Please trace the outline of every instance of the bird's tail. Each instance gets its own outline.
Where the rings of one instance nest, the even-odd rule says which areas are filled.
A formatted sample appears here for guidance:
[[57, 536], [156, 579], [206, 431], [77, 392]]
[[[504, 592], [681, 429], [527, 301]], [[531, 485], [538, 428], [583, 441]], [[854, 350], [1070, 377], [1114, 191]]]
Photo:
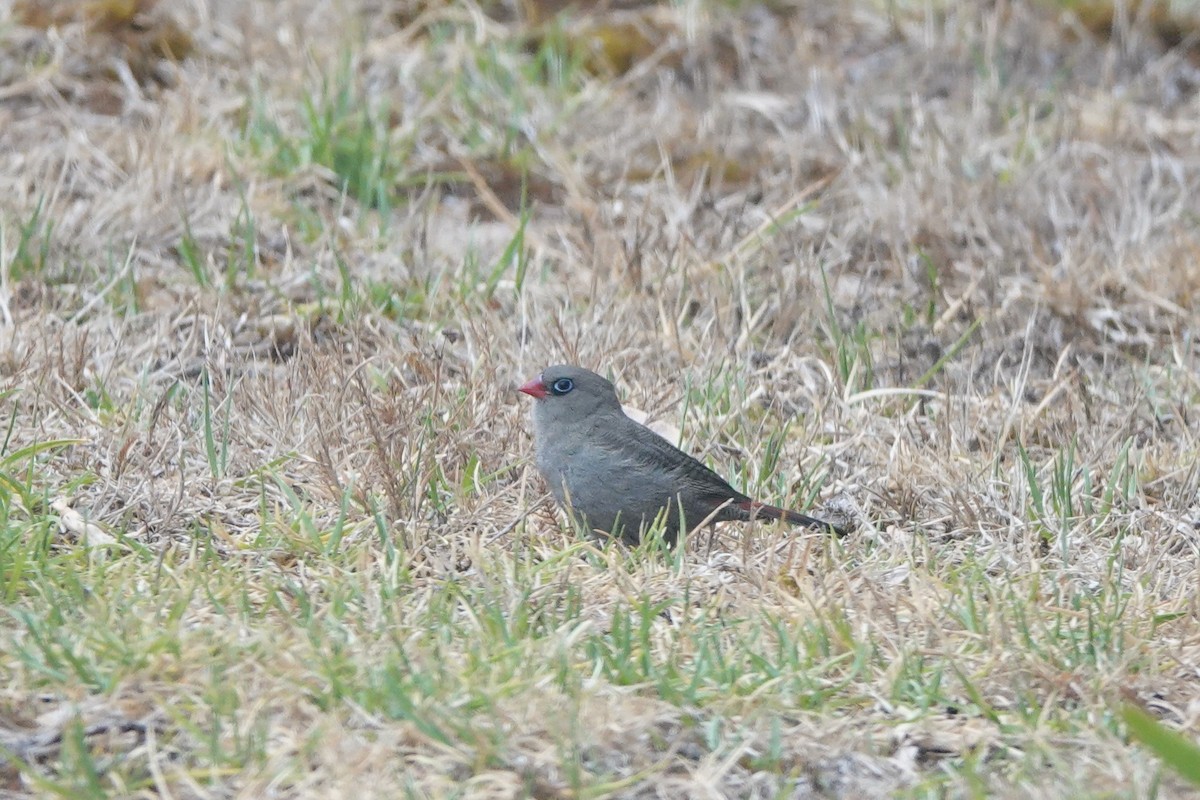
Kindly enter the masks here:
[[818, 529], [825, 529], [832, 530], [837, 536], [844, 536], [848, 533], [846, 529], [828, 522], [794, 511], [751, 500], [747, 500], [737, 504], [737, 507], [746, 512], [749, 519], [764, 519], [781, 520], [789, 524], [803, 526]]

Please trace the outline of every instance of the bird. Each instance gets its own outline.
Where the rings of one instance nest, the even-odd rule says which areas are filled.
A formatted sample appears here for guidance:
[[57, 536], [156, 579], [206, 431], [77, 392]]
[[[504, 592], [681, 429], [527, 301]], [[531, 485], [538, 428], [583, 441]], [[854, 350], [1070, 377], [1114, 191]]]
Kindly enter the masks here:
[[673, 547], [680, 532], [716, 522], [771, 519], [845, 535], [845, 529], [819, 519], [757, 501], [738, 491], [711, 469], [624, 413], [613, 383], [598, 374], [574, 365], [553, 365], [517, 389], [535, 399], [532, 412], [536, 465], [556, 500], [585, 529], [614, 535], [632, 547], [640, 543], [643, 534], [666, 511], [663, 539]]

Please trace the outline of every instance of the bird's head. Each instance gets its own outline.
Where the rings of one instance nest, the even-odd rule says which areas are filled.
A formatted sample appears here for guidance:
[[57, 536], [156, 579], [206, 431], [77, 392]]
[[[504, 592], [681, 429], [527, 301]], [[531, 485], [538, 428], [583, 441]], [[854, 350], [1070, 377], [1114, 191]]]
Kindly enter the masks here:
[[519, 391], [535, 398], [535, 416], [541, 419], [568, 422], [581, 422], [594, 414], [614, 410], [620, 413], [621, 407], [612, 383], [598, 374], [579, 367], [568, 365], [556, 365], [544, 369], [538, 376], [519, 387]]

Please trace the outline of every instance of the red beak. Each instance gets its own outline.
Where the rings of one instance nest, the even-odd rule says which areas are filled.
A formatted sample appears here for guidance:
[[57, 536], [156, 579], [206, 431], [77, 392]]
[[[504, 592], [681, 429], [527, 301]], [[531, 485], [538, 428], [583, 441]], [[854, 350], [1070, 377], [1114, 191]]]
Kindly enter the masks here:
[[540, 400], [546, 397], [548, 393], [540, 377], [531, 380], [519, 387], [519, 391]]

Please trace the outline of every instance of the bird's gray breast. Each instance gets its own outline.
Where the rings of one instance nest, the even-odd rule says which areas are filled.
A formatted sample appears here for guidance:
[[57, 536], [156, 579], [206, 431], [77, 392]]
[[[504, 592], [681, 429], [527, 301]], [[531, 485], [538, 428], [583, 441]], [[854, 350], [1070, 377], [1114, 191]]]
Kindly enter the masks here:
[[561, 431], [551, 437], [535, 425], [537, 465], [559, 503], [584, 517], [588, 526], [610, 531], [618, 524], [636, 530], [653, 519], [661, 509], [672, 502], [673, 482], [669, 474], [648, 469], [628, 452], [614, 446], [610, 437], [598, 435], [585, 422], [568, 433]]

